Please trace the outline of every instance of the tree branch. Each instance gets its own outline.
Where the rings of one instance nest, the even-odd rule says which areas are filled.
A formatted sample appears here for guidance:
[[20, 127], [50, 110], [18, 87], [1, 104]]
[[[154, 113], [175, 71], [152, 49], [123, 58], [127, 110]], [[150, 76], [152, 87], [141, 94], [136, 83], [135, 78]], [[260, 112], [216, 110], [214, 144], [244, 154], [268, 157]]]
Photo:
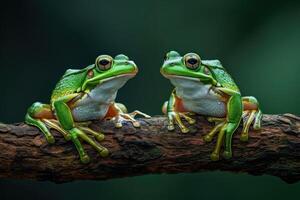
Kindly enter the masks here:
[[263, 128], [259, 131], [250, 130], [248, 143], [239, 141], [240, 127], [233, 139], [233, 157], [230, 161], [222, 159], [216, 162], [210, 161], [210, 154], [215, 144], [215, 140], [208, 144], [203, 141], [202, 136], [214, 126], [201, 117], [197, 117], [198, 123], [190, 127], [191, 132], [187, 134], [180, 134], [178, 129], [173, 132], [167, 131], [166, 126], [167, 122], [165, 117], [158, 116], [150, 119], [141, 119], [142, 127], [136, 129], [129, 124], [120, 129], [114, 128], [112, 122], [96, 122], [90, 125], [94, 130], [101, 131], [106, 135], [105, 139], [101, 144], [109, 149], [111, 154], [106, 158], [101, 158], [94, 149], [85, 144], [84, 146], [91, 158], [91, 164], [81, 164], [77, 153], [71, 141], [67, 143], [57, 131], [52, 131], [56, 139], [56, 144], [48, 145], [43, 135], [37, 128], [29, 126], [23, 123], [8, 125], [0, 123], [0, 178], [47, 180], [57, 182], [65, 182], [75, 180], [98, 180], [134, 176], [153, 173], [172, 173], [210, 171], [217, 170], [235, 172], [246, 172], [253, 175], [267, 174], [279, 177], [290, 184], [300, 179], [300, 117], [290, 114], [282, 115], [264, 115], [262, 124]]

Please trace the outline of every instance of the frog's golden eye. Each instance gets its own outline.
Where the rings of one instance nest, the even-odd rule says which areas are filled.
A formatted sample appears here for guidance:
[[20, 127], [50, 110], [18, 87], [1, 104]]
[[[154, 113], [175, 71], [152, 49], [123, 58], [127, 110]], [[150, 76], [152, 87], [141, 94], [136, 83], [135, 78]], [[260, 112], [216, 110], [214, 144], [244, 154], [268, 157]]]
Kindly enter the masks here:
[[188, 53], [190, 54], [186, 54], [184, 57], [184, 62], [186, 67], [193, 70], [197, 69], [200, 65], [201, 64], [201, 60], [200, 56], [194, 53]]
[[98, 70], [99, 69], [100, 71], [104, 71], [110, 69], [112, 67], [113, 59], [111, 56], [105, 55], [101, 55], [97, 57], [95, 64]]

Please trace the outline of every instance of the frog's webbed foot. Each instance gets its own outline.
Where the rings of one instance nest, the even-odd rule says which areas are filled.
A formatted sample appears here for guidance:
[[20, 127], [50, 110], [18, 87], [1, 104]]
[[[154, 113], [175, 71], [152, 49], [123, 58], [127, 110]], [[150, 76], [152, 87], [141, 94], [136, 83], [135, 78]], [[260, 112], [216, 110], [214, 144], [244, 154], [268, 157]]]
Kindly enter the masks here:
[[106, 157], [109, 153], [107, 149], [96, 142], [89, 136], [88, 137], [87, 133], [93, 136], [96, 140], [100, 142], [100, 141], [104, 140], [104, 135], [93, 130], [87, 126], [91, 123], [89, 122], [76, 123], [74, 128], [70, 130], [65, 130], [60, 126], [58, 121], [53, 119], [44, 119], [42, 120], [49, 128], [54, 129], [61, 133], [67, 141], [72, 140], [76, 147], [79, 153], [81, 161], [84, 163], [86, 163], [90, 161], [89, 157], [84, 150], [78, 138], [80, 138], [88, 143], [96, 149], [102, 157]]
[[209, 119], [208, 117], [208, 121], [213, 122], [215, 122], [215, 126], [208, 134], [204, 136], [204, 140], [207, 142], [211, 142], [214, 136], [218, 133], [218, 135], [216, 145], [211, 155], [211, 159], [214, 161], [220, 160], [219, 159], [220, 150], [224, 142], [224, 148], [223, 157], [226, 159], [230, 159], [232, 156], [231, 144], [232, 136], [239, 124], [238, 122], [229, 122], [224, 118], [214, 118], [210, 117]]
[[114, 117], [110, 120], [113, 120], [115, 123], [115, 127], [120, 128], [124, 125], [122, 124], [128, 122], [132, 123], [133, 126], [137, 128], [141, 126], [139, 120], [138, 122], [135, 118], [136, 115], [140, 115], [146, 118], [150, 118], [150, 116], [144, 113], [137, 110], [133, 111], [135, 112], [127, 113], [125, 113], [121, 111]]
[[[60, 126], [58, 121], [53, 119], [43, 119], [42, 121], [50, 128], [54, 129], [61, 133], [67, 141], [71, 140], [71, 136], [70, 133], [69, 133]], [[89, 128], [88, 125], [92, 122], [77, 122], [76, 124], [76, 128], [77, 127], [84, 132], [88, 133], [93, 136], [100, 142], [100, 141], [104, 140], [104, 134], [100, 133], [97, 132]]]
[[177, 124], [179, 127], [182, 133], [186, 133], [190, 131], [189, 130], [183, 123], [181, 119], [182, 118], [183, 118], [190, 124], [195, 124], [196, 120], [192, 119], [189, 115], [191, 113], [185, 112], [170, 111], [169, 113], [168, 111], [168, 130], [171, 131], [175, 129], [174, 124]]
[[248, 141], [248, 135], [249, 129], [253, 121], [254, 121], [253, 126], [254, 130], [259, 130], [261, 127], [261, 123], [262, 113], [259, 109], [257, 110], [247, 110], [243, 111], [243, 116], [242, 114], [243, 122], [243, 127], [242, 132], [240, 138], [241, 141]]
[[78, 152], [80, 156], [81, 161], [84, 163], [88, 163], [90, 160], [89, 156], [87, 154], [83, 148], [79, 138], [83, 140], [89, 144], [95, 149], [96, 149], [101, 157], [106, 157], [110, 154], [109, 153], [108, 149], [104, 147], [97, 142], [88, 135], [86, 134], [88, 133], [92, 135], [96, 138], [96, 140], [100, 141], [104, 139], [104, 135], [96, 132], [91, 129], [87, 127], [76, 127], [69, 130], [67, 131], [70, 132], [72, 141], [75, 145]]
[[54, 129], [61, 133], [64, 137], [66, 141], [72, 140], [71, 139], [71, 135], [66, 131], [62, 128], [60, 126], [58, 121], [53, 119], [42, 119], [42, 120], [49, 128]]
[[77, 125], [80, 130], [93, 136], [96, 140], [100, 142], [101, 141], [103, 141], [105, 137], [104, 134], [97, 132], [93, 130], [87, 126], [81, 126]]
[[[104, 147], [92, 139], [89, 135], [93, 136], [98, 142], [102, 141], [105, 137], [104, 134], [97, 132], [88, 127], [88, 124], [89, 126], [90, 122], [85, 122], [83, 123], [76, 123], [75, 127], [73, 130], [77, 135], [80, 138], [91, 145], [91, 146], [99, 152], [100, 156], [105, 157], [109, 155], [109, 153], [108, 149]], [[77, 139], [73, 137], [73, 142], [74, 142], [79, 153], [82, 161], [85, 162], [84, 159], [87, 159], [89, 162], [89, 158], [88, 156], [85, 152], [81, 146], [81, 143], [79, 146]]]
[[243, 111], [242, 117], [243, 121], [243, 129], [240, 138], [241, 141], [248, 141], [248, 135], [249, 129], [253, 121], [253, 129], [256, 130], [260, 129], [261, 127], [262, 113], [259, 107], [259, 103], [255, 97], [251, 96], [244, 96], [246, 97], [242, 97], [244, 110]]
[[73, 123], [73, 119], [71, 125], [67, 126], [64, 128], [61, 124], [55, 117], [52, 113], [51, 108], [50, 110], [50, 105], [38, 103], [34, 103], [28, 110], [28, 112], [25, 117], [25, 122], [28, 124], [33, 125], [39, 128], [43, 132], [46, 137], [46, 140], [50, 143], [54, 143], [55, 139], [49, 129], [54, 129], [60, 133], [64, 136], [65, 140], [70, 140], [74, 143], [79, 154], [82, 162], [85, 163], [89, 162], [90, 158], [86, 153], [81, 144], [80, 139], [85, 141], [95, 148], [99, 152], [100, 156], [104, 157], [109, 154], [108, 150], [95, 141], [91, 136], [87, 135], [87, 133], [91, 135], [98, 141], [104, 140], [104, 135], [93, 130], [88, 127], [90, 122], [77, 123]]
[[204, 136], [204, 140], [207, 142], [211, 142], [215, 134], [219, 132], [224, 124], [225, 124], [226, 119], [224, 118], [219, 118], [209, 117], [206, 119], [210, 122], [214, 122], [215, 123], [215, 127], [207, 134]]
[[[70, 132], [72, 141], [75, 145], [78, 152], [80, 156], [81, 161], [84, 163], [88, 163], [90, 160], [89, 156], [87, 154], [83, 148], [79, 138], [83, 140], [89, 144], [95, 149], [99, 152], [100, 156], [105, 157], [109, 155], [109, 153], [108, 149], [102, 146], [91, 138], [91, 137], [86, 134], [86, 132], [90, 134], [95, 136], [97, 140], [103, 140], [104, 138], [104, 136], [86, 127], [76, 127], [69, 130], [67, 131]], [[95, 133], [96, 135], [96, 136], [94, 135]]]
[[151, 118], [151, 116], [144, 113], [140, 111], [136, 110], [130, 113], [128, 113], [130, 116], [134, 118], [136, 115], [140, 115], [146, 118]]

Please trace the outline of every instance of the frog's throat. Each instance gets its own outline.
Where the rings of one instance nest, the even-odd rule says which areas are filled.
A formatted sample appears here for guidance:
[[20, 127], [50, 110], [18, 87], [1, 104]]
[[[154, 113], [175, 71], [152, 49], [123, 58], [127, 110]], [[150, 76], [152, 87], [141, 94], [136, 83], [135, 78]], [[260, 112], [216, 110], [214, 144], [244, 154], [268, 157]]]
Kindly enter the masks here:
[[93, 87], [91, 88], [93, 88], [104, 83], [105, 82], [107, 82], [111, 80], [123, 77], [126, 77], [126, 75], [129, 79], [134, 77], [137, 74], [134, 72], [132, 73], [121, 74], [119, 75], [110, 77], [103, 79], [91, 79], [85, 82], [81, 88], [81, 91], [84, 91], [88, 89], [92, 89], [88, 87], [90, 86], [88, 85], [93, 85]]

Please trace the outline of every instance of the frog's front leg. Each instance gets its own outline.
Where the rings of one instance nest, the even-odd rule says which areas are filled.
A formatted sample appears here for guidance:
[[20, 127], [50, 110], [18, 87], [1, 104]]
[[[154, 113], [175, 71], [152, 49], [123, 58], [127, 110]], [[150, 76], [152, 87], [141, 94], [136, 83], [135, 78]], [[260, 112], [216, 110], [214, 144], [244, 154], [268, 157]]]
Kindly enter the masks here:
[[232, 137], [235, 131], [238, 127], [242, 117], [242, 112], [243, 108], [242, 103], [242, 99], [240, 93], [226, 88], [218, 88], [218, 90], [225, 93], [230, 96], [227, 102], [227, 113], [226, 117], [224, 121], [220, 120], [217, 123], [214, 129], [208, 134], [204, 137], [204, 140], [209, 141], [211, 141], [214, 134], [215, 135], [218, 131], [218, 136], [216, 145], [211, 155], [211, 159], [215, 161], [219, 159], [219, 155], [224, 139], [225, 143], [223, 157], [227, 159], [231, 158], [232, 156], [232, 148], [231, 150], [232, 142]]
[[140, 115], [146, 118], [150, 118], [150, 116], [140, 111], [136, 110], [130, 113], [128, 113], [128, 111], [125, 105], [120, 103], [113, 103], [109, 108], [109, 109], [105, 117], [107, 119], [114, 121], [115, 125], [115, 127], [120, 128], [123, 126], [123, 123], [129, 122], [133, 124], [134, 127], [140, 127], [140, 122], [135, 119], [136, 114], [137, 115]]
[[181, 130], [182, 133], [186, 133], [190, 131], [189, 130], [183, 123], [181, 119], [183, 118], [184, 119], [190, 124], [195, 124], [196, 120], [192, 119], [189, 115], [190, 113], [184, 110], [181, 102], [179, 98], [177, 97], [176, 96], [175, 91], [173, 91], [169, 99], [169, 101], [166, 101], [163, 106], [162, 110], [164, 114], [167, 114], [168, 122], [168, 130], [171, 131], [175, 129], [174, 124], [177, 124]]
[[71, 94], [58, 99], [54, 102], [53, 103], [54, 109], [55, 107], [56, 114], [60, 124], [63, 129], [70, 133], [72, 142], [74, 143], [77, 150], [80, 156], [81, 162], [86, 163], [90, 161], [89, 157], [84, 150], [80, 141], [79, 138], [83, 139], [85, 141], [95, 148], [99, 153], [100, 155], [104, 157], [108, 155], [108, 150], [97, 143], [87, 135], [82, 127], [78, 127], [75, 125], [71, 111], [67, 103], [68, 102], [77, 96], [77, 94]]

